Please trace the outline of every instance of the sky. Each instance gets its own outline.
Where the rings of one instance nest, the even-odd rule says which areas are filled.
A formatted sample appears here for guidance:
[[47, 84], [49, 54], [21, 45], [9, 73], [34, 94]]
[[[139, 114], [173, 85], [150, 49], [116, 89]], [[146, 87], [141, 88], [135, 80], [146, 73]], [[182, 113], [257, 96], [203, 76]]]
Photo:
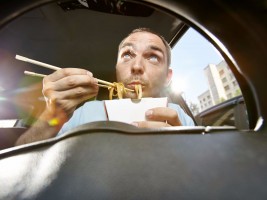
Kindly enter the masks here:
[[193, 29], [191, 27], [184, 36], [178, 42], [175, 46], [172, 51], [172, 62], [171, 67], [173, 70], [173, 82], [176, 88], [178, 87], [183, 94], [184, 98], [188, 102], [198, 103], [197, 97], [208, 89], [207, 79], [205, 78], [203, 69], [210, 64], [216, 64], [220, 63], [223, 59], [218, 51], [202, 36], [197, 32]]

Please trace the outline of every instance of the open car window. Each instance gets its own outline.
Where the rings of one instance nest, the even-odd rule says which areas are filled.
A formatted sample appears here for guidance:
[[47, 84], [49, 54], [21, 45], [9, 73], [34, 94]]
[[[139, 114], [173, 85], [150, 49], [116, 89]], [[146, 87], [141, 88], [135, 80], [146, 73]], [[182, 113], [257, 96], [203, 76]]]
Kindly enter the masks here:
[[241, 129], [249, 129], [249, 124], [246, 107], [241, 91], [241, 89], [236, 79], [234, 74], [225, 60], [212, 44], [191, 27], [187, 32], [174, 47], [172, 51], [173, 60], [172, 65], [175, 73], [172, 86], [173, 90], [178, 94], [182, 95], [195, 118], [198, 125], [209, 126], [232, 126]]

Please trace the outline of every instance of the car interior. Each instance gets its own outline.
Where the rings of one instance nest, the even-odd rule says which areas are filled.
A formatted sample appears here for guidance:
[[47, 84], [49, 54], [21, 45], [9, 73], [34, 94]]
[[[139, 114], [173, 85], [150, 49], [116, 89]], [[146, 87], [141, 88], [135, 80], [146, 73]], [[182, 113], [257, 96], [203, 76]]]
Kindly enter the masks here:
[[[172, 1], [126, 0], [20, 0], [5, 0], [0, 2], [0, 169], [0, 189], [0, 199], [71, 199], [75, 198], [86, 199], [213, 199], [264, 199], [267, 194], [265, 188], [267, 159], [266, 152], [266, 91], [264, 85], [264, 75], [266, 71], [267, 42], [265, 37], [267, 32], [266, 15], [267, 5], [260, 1], [243, 1], [207, 0], [200, 3], [183, 0]], [[46, 106], [42, 91], [42, 77], [28, 76], [23, 71], [28, 71], [46, 75], [51, 74], [54, 70], [16, 59], [17, 55], [62, 68], [78, 67], [92, 71], [95, 77], [111, 82], [116, 82], [115, 68], [119, 43], [132, 29], [147, 26], [163, 36], [173, 49], [190, 29], [193, 29], [211, 43], [227, 63], [239, 85], [242, 94], [195, 114], [182, 94], [170, 91], [167, 95], [172, 102], [177, 104], [193, 119], [196, 127], [173, 127], [157, 129], [147, 129], [137, 128], [125, 123], [110, 121], [93, 122], [79, 126], [61, 136], [20, 146], [14, 146], [17, 138], [30, 128]], [[97, 97], [98, 101], [108, 99], [108, 90], [101, 88]], [[13, 121], [6, 127], [8, 121]]]

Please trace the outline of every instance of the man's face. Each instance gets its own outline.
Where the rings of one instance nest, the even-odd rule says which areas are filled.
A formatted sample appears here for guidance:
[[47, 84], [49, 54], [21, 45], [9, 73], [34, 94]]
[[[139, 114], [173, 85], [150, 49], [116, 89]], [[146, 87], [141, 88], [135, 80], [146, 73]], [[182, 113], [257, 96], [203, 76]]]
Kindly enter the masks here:
[[[127, 88], [134, 89], [136, 84], [141, 84], [143, 92], [143, 97], [160, 97], [163, 90], [170, 80], [172, 75], [171, 69], [168, 69], [167, 62], [167, 51], [165, 46], [161, 39], [157, 35], [147, 32], [136, 32], [127, 37], [122, 44], [119, 50], [116, 68], [117, 81], [123, 83]], [[136, 98], [136, 94], [133, 92], [127, 92], [126, 97], [131, 98]]]

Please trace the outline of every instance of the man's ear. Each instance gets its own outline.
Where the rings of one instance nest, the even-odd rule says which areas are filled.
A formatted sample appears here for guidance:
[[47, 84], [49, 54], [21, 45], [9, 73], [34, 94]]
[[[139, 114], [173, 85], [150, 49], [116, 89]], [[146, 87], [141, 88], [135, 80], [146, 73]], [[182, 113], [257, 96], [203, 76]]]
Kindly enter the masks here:
[[167, 88], [170, 84], [172, 79], [173, 72], [171, 68], [169, 68], [167, 73], [166, 82], [165, 80], [165, 85]]

